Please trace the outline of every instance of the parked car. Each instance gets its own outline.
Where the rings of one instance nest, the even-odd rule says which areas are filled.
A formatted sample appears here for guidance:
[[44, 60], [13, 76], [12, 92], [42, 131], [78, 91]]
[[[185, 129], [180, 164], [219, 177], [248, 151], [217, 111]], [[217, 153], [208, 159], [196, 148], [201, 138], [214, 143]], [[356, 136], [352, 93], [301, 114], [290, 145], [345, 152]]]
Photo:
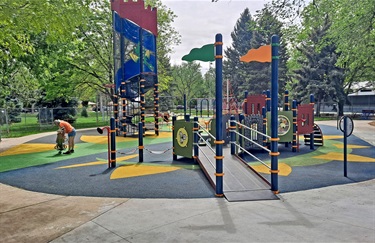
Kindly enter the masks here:
[[184, 109], [184, 106], [182, 105], [178, 105], [177, 104], [176, 109]]

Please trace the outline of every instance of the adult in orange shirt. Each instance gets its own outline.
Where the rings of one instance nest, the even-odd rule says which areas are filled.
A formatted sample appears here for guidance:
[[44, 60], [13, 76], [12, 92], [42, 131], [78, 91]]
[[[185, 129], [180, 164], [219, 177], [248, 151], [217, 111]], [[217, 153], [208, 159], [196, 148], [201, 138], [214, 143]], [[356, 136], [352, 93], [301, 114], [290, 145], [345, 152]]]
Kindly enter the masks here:
[[64, 152], [64, 154], [69, 154], [74, 153], [74, 140], [76, 133], [76, 131], [74, 127], [69, 123], [65, 121], [61, 120], [55, 120], [54, 122], [56, 126], [57, 126], [63, 131], [63, 135], [68, 134], [68, 151]]

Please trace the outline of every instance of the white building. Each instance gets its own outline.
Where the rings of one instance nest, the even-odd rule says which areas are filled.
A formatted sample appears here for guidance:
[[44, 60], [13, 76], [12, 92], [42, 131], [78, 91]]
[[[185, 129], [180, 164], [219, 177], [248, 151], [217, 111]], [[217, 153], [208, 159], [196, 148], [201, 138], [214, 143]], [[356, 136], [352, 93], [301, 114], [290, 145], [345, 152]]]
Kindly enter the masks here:
[[349, 100], [351, 104], [349, 105], [351, 108], [353, 112], [360, 112], [363, 110], [375, 110], [375, 82], [373, 81], [367, 81], [363, 82], [359, 82], [352, 86], [353, 93], [348, 94], [348, 100]]

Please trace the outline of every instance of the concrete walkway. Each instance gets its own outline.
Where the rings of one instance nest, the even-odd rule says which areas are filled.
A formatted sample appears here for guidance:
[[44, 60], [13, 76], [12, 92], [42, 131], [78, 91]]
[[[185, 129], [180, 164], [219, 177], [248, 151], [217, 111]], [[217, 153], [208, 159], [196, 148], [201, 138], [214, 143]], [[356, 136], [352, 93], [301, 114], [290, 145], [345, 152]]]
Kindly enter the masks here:
[[[240, 202], [232, 203], [223, 198], [191, 199], [135, 199], [76, 197], [45, 194], [26, 191], [0, 184], [0, 242], [375, 242], [375, 180], [363, 182], [296, 192], [279, 194], [281, 200]], [[355, 121], [355, 128], [353, 134], [375, 145], [375, 126], [370, 126], [368, 121]], [[25, 142], [28, 138], [3, 140], [0, 144], [1, 149]], [[336, 126], [336, 120], [316, 123]]]

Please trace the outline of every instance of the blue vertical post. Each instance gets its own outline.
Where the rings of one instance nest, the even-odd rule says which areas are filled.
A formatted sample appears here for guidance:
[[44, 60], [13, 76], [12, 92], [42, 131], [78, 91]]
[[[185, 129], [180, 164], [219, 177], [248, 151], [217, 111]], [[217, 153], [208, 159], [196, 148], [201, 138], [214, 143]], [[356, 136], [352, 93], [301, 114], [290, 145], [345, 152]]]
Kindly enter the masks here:
[[[310, 149], [313, 150], [314, 150], [314, 129], [312, 133], [310, 133]], [[314, 95], [312, 93], [310, 96], [310, 104], [312, 104], [314, 108]], [[314, 128], [314, 125], [312, 121], [312, 125], [311, 123], [312, 128]]]
[[279, 191], [278, 190], [278, 158], [279, 154], [278, 149], [278, 140], [279, 142], [278, 133], [278, 68], [279, 52], [278, 54], [279, 46], [279, 38], [277, 35], [273, 35], [271, 39], [272, 51], [272, 62], [271, 67], [272, 65], [271, 94], [271, 153], [270, 151], [271, 159], [271, 189], [276, 195]]
[[139, 145], [138, 143], [139, 157], [139, 162], [143, 162], [143, 154], [144, 150], [143, 141], [143, 124], [144, 123], [140, 122], [138, 124], [139, 131], [138, 132], [138, 141]]
[[292, 152], [297, 152], [298, 145], [297, 144], [298, 133], [297, 132], [297, 104], [296, 100], [293, 100], [292, 104], [293, 120], [293, 137], [292, 148]]
[[174, 161], [177, 160], [177, 156], [175, 152], [176, 142], [175, 143], [176, 138], [175, 133], [175, 125], [177, 118], [176, 116], [172, 116], [172, 139], [173, 155], [173, 159]]
[[197, 160], [199, 155], [198, 142], [199, 138], [198, 134], [199, 130], [198, 117], [194, 117], [193, 132], [193, 140], [194, 150], [194, 154], [193, 158], [196, 160]]
[[231, 154], [234, 155], [236, 150], [236, 145], [235, 147], [236, 140], [236, 136], [235, 132], [236, 130], [235, 117], [232, 115], [231, 114], [230, 121], [230, 127], [229, 127], [231, 134], [230, 132], [231, 144]]
[[[267, 90], [266, 93], [266, 108], [267, 112], [271, 111], [271, 94], [270, 90]], [[272, 87], [272, 84], [271, 85]]]
[[111, 166], [109, 167], [114, 168], [116, 167], [116, 131], [115, 118], [111, 117], [110, 120], [110, 125], [111, 143], [111, 158], [110, 162]]
[[216, 180], [216, 197], [223, 197], [223, 174], [224, 176], [223, 169], [223, 146], [224, 142], [223, 138], [222, 105], [223, 96], [222, 93], [223, 88], [222, 85], [222, 58], [223, 60], [222, 51], [222, 47], [223, 43], [221, 34], [216, 34], [215, 39], [215, 44], [216, 52], [215, 50], [216, 84], [216, 122], [216, 138], [215, 142], [216, 146], [216, 174], [215, 172]]
[[347, 116], [344, 116], [344, 176], [347, 177], [347, 131], [348, 133], [347, 128]]

